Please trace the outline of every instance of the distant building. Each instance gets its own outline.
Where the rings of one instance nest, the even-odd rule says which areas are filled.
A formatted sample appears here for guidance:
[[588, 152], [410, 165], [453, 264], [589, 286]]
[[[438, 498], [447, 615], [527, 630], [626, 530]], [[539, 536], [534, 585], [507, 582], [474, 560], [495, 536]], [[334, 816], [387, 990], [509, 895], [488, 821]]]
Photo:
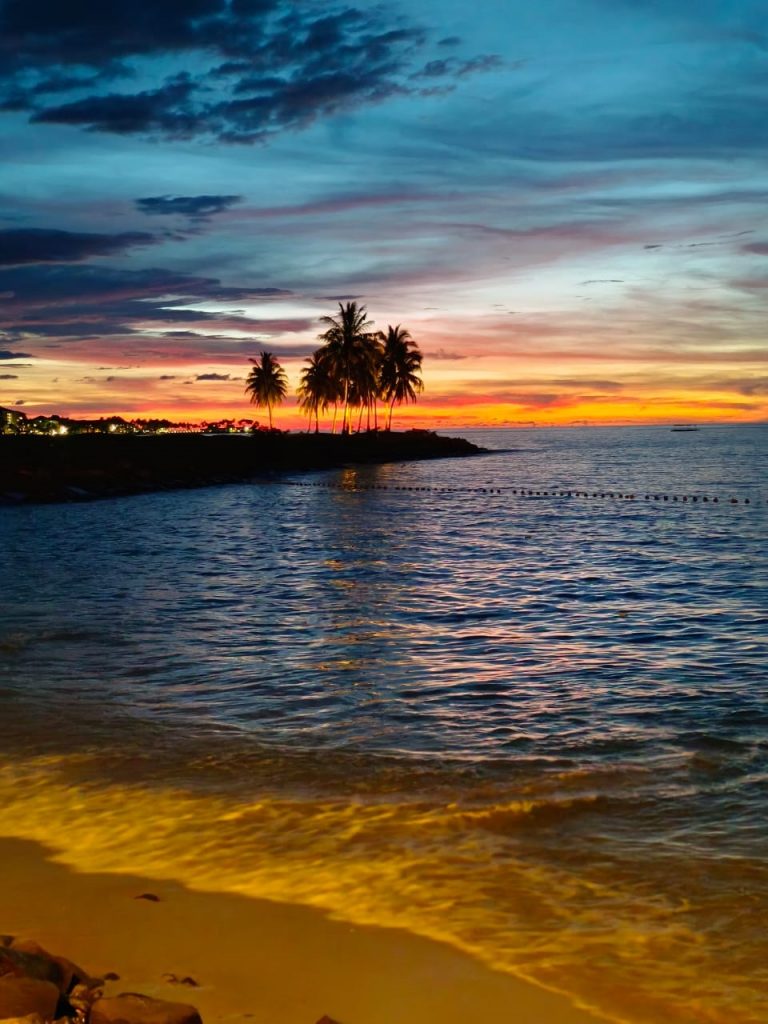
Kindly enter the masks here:
[[0, 407], [0, 434], [16, 434], [26, 432], [28, 423], [26, 414], [18, 410]]
[[28, 421], [28, 430], [30, 433], [54, 435], [68, 432], [66, 426], [62, 424], [62, 419], [58, 415], [54, 414], [50, 416], [39, 415]]

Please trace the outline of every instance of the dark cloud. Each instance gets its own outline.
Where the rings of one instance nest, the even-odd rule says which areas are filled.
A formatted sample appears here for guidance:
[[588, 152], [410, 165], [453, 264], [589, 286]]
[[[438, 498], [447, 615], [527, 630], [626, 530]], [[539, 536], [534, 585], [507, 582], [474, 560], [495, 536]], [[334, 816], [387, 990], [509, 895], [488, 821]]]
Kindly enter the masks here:
[[53, 263], [81, 261], [91, 257], [114, 254], [131, 247], [155, 244], [156, 238], [151, 234], [140, 232], [127, 232], [113, 235], [107, 234], [82, 233], [51, 229], [24, 228], [0, 230], [0, 266], [14, 266], [33, 263]]
[[551, 385], [566, 387], [587, 388], [611, 393], [623, 390], [623, 385], [617, 381], [607, 380], [599, 380], [579, 378], [561, 378], [550, 381]]
[[735, 386], [737, 391], [743, 395], [748, 396], [753, 396], [768, 395], [768, 377], [763, 376], [736, 382]]
[[30, 353], [22, 352], [16, 352], [8, 350], [0, 350], [0, 360], [20, 359], [33, 358], [33, 357]]
[[457, 361], [466, 359], [469, 357], [463, 354], [444, 350], [443, 348], [430, 352], [424, 352], [424, 358], [446, 361]]
[[[419, 62], [428, 77], [451, 88], [456, 79], [497, 66], [498, 58], [487, 55], [427, 63], [429, 33], [382, 6], [363, 10], [340, 3], [321, 12], [313, 0], [162, 0], [138, 5], [127, 0], [81, 0], [71, 5], [55, 0], [6, 0], [0, 19], [0, 104], [7, 110], [28, 110], [32, 121], [76, 125], [92, 131], [180, 138], [210, 135], [229, 142], [259, 142], [283, 130], [303, 127], [321, 117], [402, 94], [419, 94], [420, 89], [409, 84]], [[194, 77], [185, 72], [146, 82], [151, 68], [160, 66], [159, 56], [167, 68], [173, 58], [196, 66]], [[139, 60], [144, 88], [130, 88]], [[459, 40], [449, 37], [441, 45], [455, 45]]]
[[159, 268], [128, 270], [88, 265], [39, 265], [0, 269], [0, 291], [6, 290], [13, 296], [0, 304], [0, 329], [17, 334], [59, 340], [128, 335], [145, 332], [148, 327], [213, 322], [220, 328], [259, 331], [260, 322], [249, 319], [238, 309], [214, 312], [185, 308], [194, 303], [210, 302], [231, 304], [290, 294], [278, 288], [243, 288], [224, 286], [218, 279], [173, 272]]
[[230, 374], [208, 373], [196, 375], [196, 381], [227, 381], [231, 379]]
[[0, 380], [14, 380], [19, 379], [18, 375], [10, 374], [0, 374]]
[[498, 55], [481, 55], [467, 60], [463, 60], [453, 57], [432, 60], [428, 62], [419, 70], [411, 74], [411, 79], [418, 79], [422, 78], [431, 79], [461, 78], [473, 73], [495, 70], [503, 66], [503, 62]]
[[744, 252], [760, 255], [768, 255], [768, 242], [754, 242], [756, 243], [751, 243], [742, 247]]
[[160, 88], [132, 94], [115, 93], [102, 96], [92, 96], [58, 106], [40, 110], [31, 117], [32, 123], [53, 123], [85, 126], [89, 131], [102, 131], [120, 134], [144, 134], [155, 133], [172, 138], [188, 138], [201, 130], [200, 118], [188, 104], [195, 87], [187, 74], [181, 74], [167, 80]]
[[185, 216], [196, 222], [206, 221], [216, 214], [223, 212], [232, 206], [242, 201], [243, 196], [237, 195], [209, 195], [187, 196], [167, 196], [138, 198], [135, 202], [136, 207], [142, 212], [149, 215], [178, 215]]
[[588, 285], [608, 283], [624, 283], [623, 279], [589, 279], [584, 281], [580, 282], [581, 285]]
[[158, 379], [162, 381], [168, 380], [172, 380], [176, 379], [176, 375], [161, 375]]

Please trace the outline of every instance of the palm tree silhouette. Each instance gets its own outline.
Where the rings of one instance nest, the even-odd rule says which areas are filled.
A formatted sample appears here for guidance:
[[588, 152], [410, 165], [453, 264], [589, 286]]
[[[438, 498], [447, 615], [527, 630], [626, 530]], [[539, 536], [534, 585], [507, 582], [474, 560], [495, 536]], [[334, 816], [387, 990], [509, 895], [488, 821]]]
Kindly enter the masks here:
[[306, 361], [308, 365], [302, 370], [300, 383], [297, 391], [299, 398], [299, 406], [309, 415], [310, 425], [314, 415], [315, 421], [315, 433], [319, 433], [319, 412], [326, 410], [332, 401], [335, 405], [341, 397], [341, 390], [331, 371], [330, 361], [321, 349], [314, 353]]
[[373, 411], [375, 422], [377, 418], [377, 402], [380, 391], [380, 374], [382, 358], [382, 336], [380, 332], [368, 334], [356, 351], [353, 363], [353, 375], [350, 384], [350, 405], [359, 409], [357, 430], [361, 431], [364, 412], [367, 418], [366, 429], [371, 430], [371, 416]]
[[386, 334], [383, 338], [383, 348], [380, 375], [380, 393], [383, 399], [390, 403], [387, 429], [390, 430], [394, 405], [417, 400], [417, 394], [423, 390], [423, 382], [421, 376], [422, 354], [408, 331], [399, 325], [393, 327], [389, 325]]
[[249, 359], [254, 364], [247, 378], [245, 391], [250, 394], [250, 401], [258, 407], [266, 406], [268, 410], [270, 431], [272, 428], [272, 406], [281, 404], [287, 392], [287, 380], [286, 375], [279, 363], [271, 353], [262, 350], [259, 360]]
[[356, 386], [356, 398], [362, 400], [364, 369], [370, 365], [371, 351], [377, 344], [376, 337], [369, 329], [374, 325], [367, 319], [366, 307], [358, 307], [356, 301], [345, 304], [339, 303], [339, 313], [335, 316], [323, 316], [320, 321], [328, 327], [319, 337], [324, 344], [321, 350], [322, 358], [327, 359], [333, 376], [339, 383], [343, 398], [343, 412], [342, 433], [349, 433], [348, 412], [352, 388]]

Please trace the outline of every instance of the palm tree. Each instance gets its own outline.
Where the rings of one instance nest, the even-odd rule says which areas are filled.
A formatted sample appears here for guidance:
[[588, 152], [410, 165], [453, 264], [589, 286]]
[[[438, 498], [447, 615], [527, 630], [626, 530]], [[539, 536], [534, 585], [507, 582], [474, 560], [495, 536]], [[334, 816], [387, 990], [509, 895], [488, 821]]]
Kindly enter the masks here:
[[323, 316], [320, 323], [326, 324], [327, 328], [319, 337], [324, 344], [321, 350], [323, 357], [329, 361], [332, 373], [340, 385], [343, 397], [343, 414], [342, 433], [349, 432], [348, 411], [350, 400], [350, 389], [355, 383], [356, 376], [361, 375], [361, 368], [369, 363], [369, 353], [376, 337], [369, 330], [373, 325], [367, 318], [365, 306], [358, 307], [356, 302], [348, 302], [345, 304], [339, 303], [339, 313], [335, 316]]
[[382, 356], [382, 337], [379, 331], [374, 334], [368, 334], [362, 343], [358, 345], [353, 355], [349, 393], [349, 405], [359, 409], [357, 431], [361, 431], [363, 415], [366, 414], [366, 429], [371, 430], [371, 413], [376, 414], [376, 405], [379, 394], [379, 379]]
[[299, 404], [302, 409], [307, 412], [311, 424], [312, 417], [315, 416], [315, 433], [319, 433], [319, 412], [326, 410], [332, 401], [335, 405], [341, 396], [339, 387], [332, 374], [329, 361], [323, 354], [322, 348], [305, 361], [309, 364], [301, 371], [301, 380], [298, 388]]
[[423, 382], [421, 378], [422, 354], [408, 331], [398, 325], [394, 327], [389, 325], [384, 340], [380, 376], [380, 391], [382, 398], [390, 403], [387, 429], [390, 430], [394, 405], [417, 400], [417, 394], [423, 390]]
[[266, 406], [268, 410], [270, 431], [272, 427], [272, 406], [281, 404], [287, 392], [287, 380], [286, 375], [279, 363], [271, 353], [262, 350], [259, 360], [249, 359], [254, 364], [247, 378], [245, 392], [250, 394], [250, 401], [258, 407]]

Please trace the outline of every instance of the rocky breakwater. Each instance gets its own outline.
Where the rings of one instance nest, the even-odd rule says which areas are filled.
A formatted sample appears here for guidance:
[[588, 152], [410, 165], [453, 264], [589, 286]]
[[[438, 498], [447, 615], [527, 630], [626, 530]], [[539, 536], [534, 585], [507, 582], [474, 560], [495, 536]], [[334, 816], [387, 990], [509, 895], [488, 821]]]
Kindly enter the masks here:
[[[186, 1003], [163, 1000], [139, 993], [104, 994], [105, 984], [119, 981], [119, 976], [111, 972], [102, 978], [94, 977], [66, 957], [51, 953], [33, 941], [0, 935], [0, 1024], [121, 1024], [202, 1024], [201, 1015], [195, 1007]], [[327, 1016], [323, 1016], [315, 1024], [340, 1024]], [[198, 984], [192, 979], [182, 979], [179, 983]]]
[[161, 490], [260, 480], [273, 474], [339, 467], [351, 464], [370, 464], [477, 455], [484, 451], [463, 438], [445, 437], [422, 429], [402, 432], [374, 432], [350, 435], [259, 433], [251, 435], [78, 435], [58, 437], [26, 436], [0, 436], [0, 502], [7, 504], [84, 500]]

